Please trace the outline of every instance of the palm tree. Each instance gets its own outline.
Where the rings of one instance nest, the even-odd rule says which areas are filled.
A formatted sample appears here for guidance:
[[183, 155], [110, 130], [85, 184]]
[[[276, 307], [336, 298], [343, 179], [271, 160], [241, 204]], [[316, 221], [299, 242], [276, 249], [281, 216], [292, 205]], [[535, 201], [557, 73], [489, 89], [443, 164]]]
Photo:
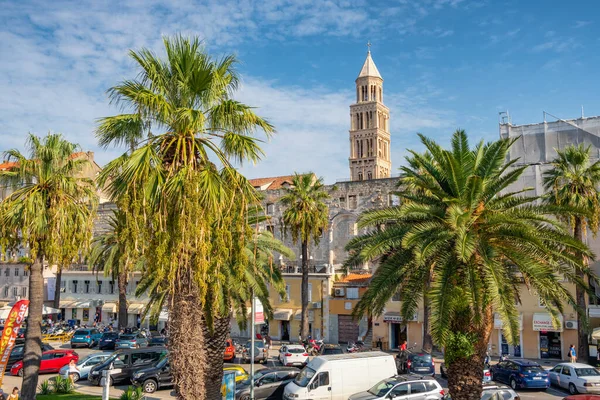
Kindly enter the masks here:
[[[583, 215], [578, 213], [569, 215], [564, 219], [569, 225], [575, 238], [582, 241], [588, 228], [596, 235], [598, 230], [600, 209], [600, 197], [598, 190], [600, 183], [600, 161], [591, 162], [590, 146], [579, 145], [577, 146], [571, 145], [562, 150], [557, 150], [557, 158], [551, 162], [551, 168], [544, 173], [544, 186], [548, 193], [546, 201], [550, 204], [574, 208], [583, 211]], [[588, 327], [587, 320], [582, 314], [578, 312], [578, 356], [583, 360], [587, 360], [589, 355], [588, 338]], [[577, 286], [576, 291], [577, 306], [581, 310], [587, 310], [584, 287]], [[577, 273], [580, 279], [584, 279], [584, 269], [578, 269]], [[584, 268], [588, 267], [588, 258], [582, 255]]]
[[[247, 206], [257, 201], [255, 191], [230, 163], [230, 158], [238, 162], [259, 160], [262, 153], [254, 134], [258, 129], [270, 135], [274, 128], [249, 107], [230, 98], [238, 85], [235, 56], [226, 56], [216, 61], [204, 51], [199, 40], [177, 37], [164, 39], [166, 58], [162, 59], [149, 50], [131, 51], [130, 55], [139, 68], [138, 79], [124, 81], [109, 90], [110, 99], [137, 114], [142, 118], [141, 126], [154, 128], [152, 134], [134, 150], [106, 168], [108, 189], [113, 199], [128, 197], [140, 205], [139, 223], [145, 227], [141, 235], [145, 241], [142, 252], [148, 268], [144, 273], [161, 277], [167, 286], [164, 296], [169, 308], [170, 358], [176, 391], [181, 399], [205, 399], [219, 397], [222, 374], [222, 357], [228, 332], [232, 301], [228, 293], [236, 291], [235, 285], [243, 281], [247, 255], [245, 250], [248, 237]], [[130, 196], [132, 187], [144, 196]], [[104, 123], [122, 116], [104, 118]], [[126, 140], [118, 136], [108, 141]]]
[[311, 239], [315, 245], [318, 245], [323, 232], [328, 227], [328, 207], [324, 201], [329, 198], [329, 194], [325, 191], [322, 178], [316, 179], [313, 173], [301, 174], [295, 173], [291, 187], [285, 189], [285, 194], [281, 197], [280, 202], [286, 208], [283, 214], [284, 229], [291, 231], [294, 244], [300, 241], [301, 245], [302, 269], [302, 281], [301, 290], [302, 294], [301, 335], [303, 339], [309, 336], [308, 299], [308, 285], [309, 263], [308, 249]]
[[89, 263], [94, 270], [98, 271], [102, 270], [105, 276], [117, 281], [118, 291], [118, 320], [120, 328], [127, 327], [127, 287], [130, 275], [135, 270], [141, 270], [142, 260], [141, 256], [135, 260], [127, 256], [135, 251], [127, 248], [127, 245], [131, 243], [131, 230], [128, 229], [126, 213], [121, 210], [114, 210], [108, 221], [110, 229], [106, 232], [94, 238], [89, 259]]
[[30, 151], [29, 158], [17, 150], [8, 150], [4, 155], [16, 163], [14, 167], [6, 171], [0, 171], [0, 179], [15, 188], [14, 192], [3, 201], [0, 210], [0, 223], [6, 229], [13, 232], [19, 232], [23, 243], [28, 245], [34, 261], [30, 267], [29, 284], [29, 293], [30, 307], [25, 345], [24, 374], [22, 389], [23, 398], [35, 398], [41, 355], [41, 328], [43, 300], [43, 263], [53, 264], [62, 260], [61, 245], [76, 237], [79, 250], [85, 250], [91, 241], [93, 219], [97, 200], [92, 182], [88, 179], [76, 177], [88, 161], [71, 157], [78, 147], [62, 138], [61, 134], [49, 134], [43, 139], [29, 133], [27, 145]]
[[471, 150], [465, 132], [459, 130], [453, 134], [451, 149], [446, 150], [432, 140], [420, 136], [429, 156], [411, 152], [412, 162], [402, 168], [401, 184], [414, 188], [400, 192], [400, 206], [364, 212], [359, 218], [358, 227], [370, 229], [384, 224], [386, 229], [375, 229], [352, 240], [348, 247], [353, 258], [363, 260], [380, 260], [380, 264], [366, 292], [354, 310], [355, 315], [373, 314], [379, 316], [394, 293], [400, 292], [401, 314], [406, 321], [413, 315], [422, 299], [427, 296], [431, 309], [431, 330], [434, 341], [446, 349], [445, 360], [449, 368], [449, 387], [453, 400], [472, 399], [481, 397], [481, 368], [493, 326], [494, 312], [499, 314], [504, 323], [504, 333], [510, 343], [518, 340], [519, 326], [515, 298], [519, 299], [519, 281], [524, 279], [546, 304], [556, 326], [566, 303], [576, 307], [575, 299], [561, 281], [563, 276], [585, 288], [586, 284], [576, 273], [582, 265], [580, 254], [593, 256], [586, 246], [568, 234], [566, 228], [552, 216], [573, 211], [563, 207], [539, 205], [536, 198], [524, 195], [527, 189], [511, 193], [506, 189], [518, 180], [526, 166], [515, 166], [515, 161], [505, 162], [505, 157], [513, 141], [505, 139], [485, 144], [481, 142]]

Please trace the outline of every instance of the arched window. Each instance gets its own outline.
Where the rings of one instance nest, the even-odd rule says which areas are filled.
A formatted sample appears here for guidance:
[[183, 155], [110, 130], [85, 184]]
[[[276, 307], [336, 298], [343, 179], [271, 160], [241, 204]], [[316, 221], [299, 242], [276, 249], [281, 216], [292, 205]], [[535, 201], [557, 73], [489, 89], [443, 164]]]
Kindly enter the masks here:
[[358, 180], [361, 181], [363, 180], [363, 174], [364, 173], [360, 172], [358, 174]]
[[369, 171], [368, 173], [367, 171], [367, 180], [371, 180], [373, 179], [372, 174], [373, 173]]

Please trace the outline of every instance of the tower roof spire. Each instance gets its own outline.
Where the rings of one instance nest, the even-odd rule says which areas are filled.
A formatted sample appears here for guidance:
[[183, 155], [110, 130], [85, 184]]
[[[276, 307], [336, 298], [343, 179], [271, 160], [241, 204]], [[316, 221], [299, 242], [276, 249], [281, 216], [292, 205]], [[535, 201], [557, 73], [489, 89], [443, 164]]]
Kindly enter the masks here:
[[369, 41], [367, 44], [368, 50], [366, 59], [359, 74], [358, 78], [363, 77], [376, 77], [382, 79], [382, 78], [371, 56], [371, 52], [370, 50], [371, 44]]

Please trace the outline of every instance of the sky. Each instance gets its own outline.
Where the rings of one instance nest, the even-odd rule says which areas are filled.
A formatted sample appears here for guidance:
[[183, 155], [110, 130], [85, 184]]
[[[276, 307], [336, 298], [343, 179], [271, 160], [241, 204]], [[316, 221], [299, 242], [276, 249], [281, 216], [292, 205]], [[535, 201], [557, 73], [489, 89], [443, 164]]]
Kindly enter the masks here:
[[101, 166], [123, 152], [124, 148], [99, 149], [94, 134], [97, 119], [120, 111], [108, 102], [105, 90], [125, 79], [135, 78], [138, 72], [127, 51], [144, 47], [161, 54], [163, 35], [199, 35], [211, 55], [237, 54], [242, 85], [236, 96], [276, 126], [277, 134], [262, 146], [267, 156], [257, 164], [240, 166], [249, 178], [285, 175], [313, 171], [330, 183], [348, 178], [349, 132], [349, 106], [355, 99], [355, 81], [366, 56], [369, 40], [373, 58], [384, 80], [384, 102], [390, 109], [393, 174], [403, 162], [407, 149], [421, 150], [417, 131], [445, 144], [456, 128], [466, 129], [472, 141], [498, 139], [498, 112], [509, 110], [513, 125], [541, 122], [543, 110], [564, 119], [580, 118], [582, 105], [586, 116], [600, 115], [598, 67], [600, 63], [600, 3], [595, 1], [403, 0], [215, 0], [193, 1], [174, 0], [90, 1], [0, 1], [0, 151], [24, 147], [26, 133], [59, 132], [86, 150], [95, 151], [95, 159]]

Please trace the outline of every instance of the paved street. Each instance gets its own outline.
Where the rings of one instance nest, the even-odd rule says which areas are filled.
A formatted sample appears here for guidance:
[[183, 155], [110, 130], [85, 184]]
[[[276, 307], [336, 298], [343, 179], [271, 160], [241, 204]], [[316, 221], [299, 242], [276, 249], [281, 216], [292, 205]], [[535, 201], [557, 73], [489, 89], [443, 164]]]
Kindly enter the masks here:
[[[565, 391], [553, 387], [545, 391], [519, 391], [520, 399], [563, 399], [568, 393]], [[76, 384], [76, 390], [82, 393], [100, 395], [103, 390], [99, 387], [90, 385], [89, 381], [81, 381]], [[269, 361], [266, 365], [260, 364], [254, 365], [257, 370], [267, 367], [271, 367], [280, 365], [277, 359], [278, 346], [274, 346], [270, 353]], [[176, 398], [171, 394], [171, 390], [161, 390], [153, 394], [146, 396], [146, 400], [159, 400]], [[18, 377], [7, 375], [5, 378], [3, 387], [5, 391], [15, 386], [20, 387], [22, 379]], [[76, 351], [82, 359], [92, 353], [99, 352], [95, 349], [79, 348]], [[111, 397], [117, 398], [127, 387], [126, 385], [111, 388]], [[444, 388], [447, 389], [447, 381], [439, 377], [439, 367], [441, 360], [436, 360], [436, 365], [437, 379]], [[39, 382], [53, 378], [57, 374], [46, 374], [41, 376]], [[70, 348], [70, 344], [50, 343], [56, 348]], [[248, 371], [250, 370], [250, 364], [240, 364]], [[550, 368], [550, 365], [544, 365], [545, 368]]]

